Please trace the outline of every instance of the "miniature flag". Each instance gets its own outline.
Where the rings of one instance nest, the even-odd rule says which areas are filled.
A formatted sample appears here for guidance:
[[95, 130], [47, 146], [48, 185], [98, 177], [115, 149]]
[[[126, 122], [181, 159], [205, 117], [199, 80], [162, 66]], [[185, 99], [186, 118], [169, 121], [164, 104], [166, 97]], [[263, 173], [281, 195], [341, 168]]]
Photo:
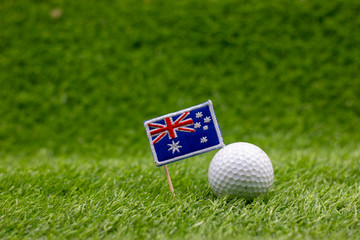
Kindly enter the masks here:
[[173, 113], [169, 114], [153, 119], [144, 122], [144, 124], [152, 152], [156, 166], [160, 166], [186, 158], [225, 146], [221, 134], [216, 118], [214, 110], [210, 100], [202, 104], [195, 106]]

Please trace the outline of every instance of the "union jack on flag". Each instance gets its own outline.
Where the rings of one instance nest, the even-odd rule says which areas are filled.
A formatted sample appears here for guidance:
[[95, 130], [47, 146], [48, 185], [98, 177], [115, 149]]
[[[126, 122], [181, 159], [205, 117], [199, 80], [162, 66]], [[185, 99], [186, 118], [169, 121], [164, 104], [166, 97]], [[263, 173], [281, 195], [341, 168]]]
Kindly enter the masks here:
[[225, 146], [221, 134], [216, 118], [214, 110], [210, 100], [202, 104], [146, 121], [144, 123], [149, 142], [156, 166], [160, 166], [186, 158]]

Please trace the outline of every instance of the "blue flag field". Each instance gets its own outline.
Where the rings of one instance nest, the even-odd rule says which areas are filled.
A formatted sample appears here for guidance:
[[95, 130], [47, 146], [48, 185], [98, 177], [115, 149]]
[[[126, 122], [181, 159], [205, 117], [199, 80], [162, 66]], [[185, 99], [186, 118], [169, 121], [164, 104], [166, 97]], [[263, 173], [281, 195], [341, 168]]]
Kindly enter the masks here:
[[210, 100], [202, 104], [146, 121], [144, 123], [149, 142], [156, 166], [160, 166], [186, 158], [225, 146], [221, 134], [216, 118], [214, 110]]

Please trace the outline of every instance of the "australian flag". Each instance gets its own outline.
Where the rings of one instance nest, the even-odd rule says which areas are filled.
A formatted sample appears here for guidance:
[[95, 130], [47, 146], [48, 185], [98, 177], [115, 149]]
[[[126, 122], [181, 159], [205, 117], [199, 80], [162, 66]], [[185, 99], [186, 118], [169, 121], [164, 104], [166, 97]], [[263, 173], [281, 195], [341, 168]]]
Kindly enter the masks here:
[[211, 101], [210, 100], [202, 104], [195, 106], [173, 113], [169, 114], [153, 119], [144, 122], [144, 124], [152, 152], [156, 166], [160, 166], [186, 158], [209, 151], [219, 148], [224, 147], [224, 144]]

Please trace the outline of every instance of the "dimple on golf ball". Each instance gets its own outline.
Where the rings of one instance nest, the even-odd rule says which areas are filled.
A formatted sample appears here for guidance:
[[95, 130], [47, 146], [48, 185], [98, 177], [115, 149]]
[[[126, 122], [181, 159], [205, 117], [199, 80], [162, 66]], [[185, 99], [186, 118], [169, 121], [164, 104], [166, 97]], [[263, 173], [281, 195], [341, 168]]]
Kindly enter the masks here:
[[253, 144], [242, 142], [237, 142], [226, 146], [216, 153], [210, 164], [208, 176], [210, 186], [217, 196], [243, 197], [247, 199], [251, 199], [258, 196], [266, 194], [270, 189], [273, 183], [274, 175], [272, 164], [269, 158], [263, 150]]

